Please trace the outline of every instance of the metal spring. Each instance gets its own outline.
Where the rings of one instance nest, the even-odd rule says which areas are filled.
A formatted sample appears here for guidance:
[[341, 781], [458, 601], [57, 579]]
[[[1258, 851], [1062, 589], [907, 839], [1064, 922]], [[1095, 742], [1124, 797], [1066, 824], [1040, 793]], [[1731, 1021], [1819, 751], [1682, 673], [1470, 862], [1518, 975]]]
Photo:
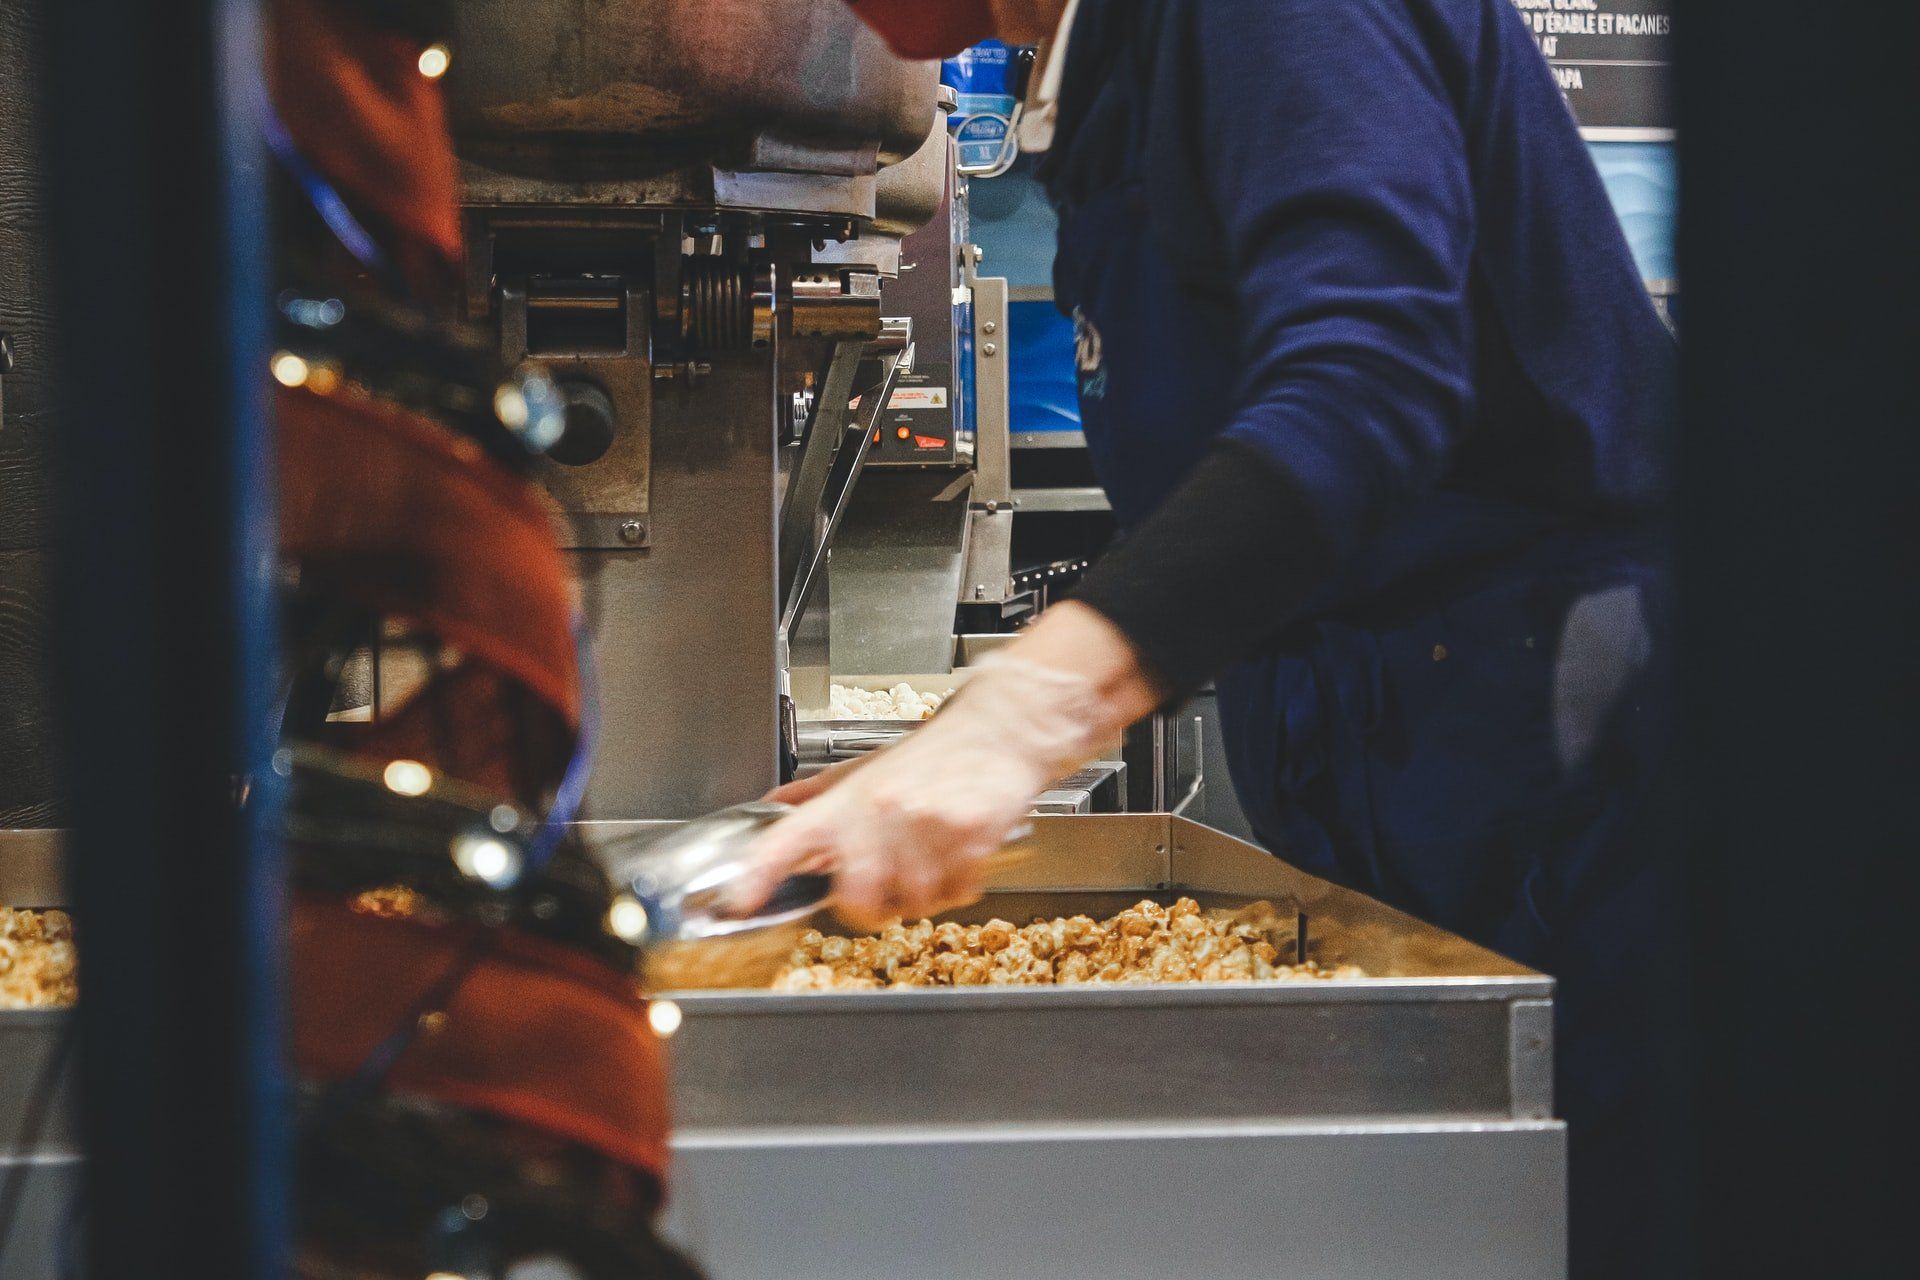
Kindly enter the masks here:
[[682, 333], [690, 348], [697, 351], [743, 351], [751, 345], [753, 333], [753, 290], [748, 268], [712, 258], [688, 258], [682, 265]]

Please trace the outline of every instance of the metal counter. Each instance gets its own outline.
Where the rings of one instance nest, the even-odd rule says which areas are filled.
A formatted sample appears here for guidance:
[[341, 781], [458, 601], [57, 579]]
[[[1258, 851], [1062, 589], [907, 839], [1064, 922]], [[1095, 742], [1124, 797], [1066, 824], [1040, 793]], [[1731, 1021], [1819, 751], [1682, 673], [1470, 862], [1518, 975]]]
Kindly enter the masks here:
[[[21, 1201], [12, 1236], [0, 1261], [0, 1276], [42, 1277], [56, 1275], [55, 1262], [66, 1251], [61, 1239], [67, 1219], [67, 1207], [79, 1186], [80, 1159], [72, 1093], [71, 1054], [37, 1142], [29, 1148], [22, 1140], [34, 1091], [71, 1016], [64, 1009], [0, 1010], [0, 1182], [21, 1177]], [[0, 829], [0, 905], [28, 908], [61, 907], [68, 901], [61, 873], [64, 831], [45, 829]]]
[[1309, 955], [1323, 963], [1354, 962], [1374, 976], [1352, 981], [1039, 988], [988, 988], [799, 994], [754, 991], [669, 993], [685, 1015], [673, 1045], [677, 1164], [669, 1229], [722, 1280], [870, 1275], [898, 1279], [1015, 1274], [1118, 1277], [1539, 1278], [1565, 1275], [1565, 1130], [1551, 1118], [1551, 980], [1199, 825], [1162, 814], [1036, 819], [1035, 858], [1000, 875], [987, 899], [957, 920], [1110, 913], [1142, 897], [1194, 896], [1210, 907], [1267, 899], [1306, 913]]
[[[1160, 814], [1035, 818], [1034, 858], [1000, 872], [987, 899], [958, 919], [1112, 912], [1141, 898], [1188, 894], [1213, 907], [1265, 899], [1306, 912], [1309, 954], [1324, 963], [1354, 962], [1367, 980], [1118, 987], [997, 988], [798, 994], [756, 990], [668, 993], [685, 1017], [672, 1042], [676, 1133], [668, 1231], [719, 1280], [937, 1280], [1036, 1273], [1057, 1280], [1282, 1277], [1300, 1280], [1552, 1280], [1565, 1276], [1565, 1131], [1551, 1116], [1551, 980], [1193, 822]], [[41, 1148], [25, 1236], [46, 1251], [77, 1161], [63, 1114]], [[0, 1014], [0, 1080], [24, 1082], [52, 1041], [61, 1013]], [[0, 1132], [17, 1124], [17, 1105], [0, 1105]]]

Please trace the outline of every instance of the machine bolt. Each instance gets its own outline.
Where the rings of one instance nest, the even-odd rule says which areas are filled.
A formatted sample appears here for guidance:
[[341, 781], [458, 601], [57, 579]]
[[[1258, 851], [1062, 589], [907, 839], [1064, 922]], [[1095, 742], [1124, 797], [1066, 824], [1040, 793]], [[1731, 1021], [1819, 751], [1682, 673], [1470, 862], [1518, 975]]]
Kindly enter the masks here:
[[984, 344], [982, 349], [985, 356], [992, 357], [997, 354], [997, 344], [991, 342]]
[[990, 335], [996, 333], [998, 329], [997, 321], [989, 320], [984, 322], [983, 329], [985, 333]]
[[984, 599], [987, 589], [985, 584], [976, 584], [974, 592], [976, 599]]
[[618, 530], [619, 536], [623, 542], [630, 544], [638, 544], [643, 540], [645, 533], [645, 527], [639, 520], [626, 520], [621, 523]]

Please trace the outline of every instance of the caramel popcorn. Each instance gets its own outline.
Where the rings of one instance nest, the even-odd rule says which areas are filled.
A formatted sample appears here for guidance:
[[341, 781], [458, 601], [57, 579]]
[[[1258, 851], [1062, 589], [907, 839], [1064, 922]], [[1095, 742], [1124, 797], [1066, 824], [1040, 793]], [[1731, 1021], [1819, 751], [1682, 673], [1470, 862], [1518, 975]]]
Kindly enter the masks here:
[[1169, 907], [1145, 900], [1103, 922], [1084, 915], [1037, 920], [1023, 927], [998, 918], [979, 925], [895, 922], [876, 936], [841, 938], [810, 931], [801, 937], [785, 971], [772, 984], [777, 991], [805, 991], [962, 986], [1348, 979], [1367, 976], [1354, 965], [1284, 964], [1259, 919], [1274, 913], [1205, 913], [1193, 899], [1181, 898]]
[[71, 1006], [77, 998], [76, 964], [70, 916], [60, 911], [31, 911], [0, 908], [0, 1009], [16, 1009]]

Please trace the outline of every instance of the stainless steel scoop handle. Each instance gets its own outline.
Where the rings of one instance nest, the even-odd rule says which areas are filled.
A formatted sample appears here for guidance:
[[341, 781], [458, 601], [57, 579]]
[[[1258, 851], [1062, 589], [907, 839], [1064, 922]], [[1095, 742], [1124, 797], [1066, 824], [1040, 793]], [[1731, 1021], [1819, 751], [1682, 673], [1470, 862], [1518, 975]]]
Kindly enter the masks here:
[[[729, 891], [752, 866], [747, 851], [761, 832], [793, 811], [792, 805], [753, 801], [694, 821], [664, 837], [633, 849], [605, 845], [597, 852], [608, 872], [643, 913], [642, 933], [629, 941], [655, 943], [721, 937], [801, 920], [827, 905], [832, 889], [831, 874], [809, 872], [788, 877], [751, 913], [742, 917], [729, 912]], [[1032, 823], [1024, 823], [1008, 836], [1010, 844], [1031, 835]], [[1006, 863], [1015, 851], [1003, 851], [992, 862]]]
[[752, 866], [746, 853], [760, 833], [792, 811], [791, 805], [755, 801], [700, 818], [661, 838], [630, 849], [620, 845], [600, 848], [599, 855], [608, 872], [644, 912], [644, 937], [634, 940], [651, 943], [722, 936], [800, 919], [822, 907], [831, 892], [831, 877], [817, 874], [794, 876], [781, 883], [767, 901], [747, 916], [735, 916], [728, 911], [728, 892]]

